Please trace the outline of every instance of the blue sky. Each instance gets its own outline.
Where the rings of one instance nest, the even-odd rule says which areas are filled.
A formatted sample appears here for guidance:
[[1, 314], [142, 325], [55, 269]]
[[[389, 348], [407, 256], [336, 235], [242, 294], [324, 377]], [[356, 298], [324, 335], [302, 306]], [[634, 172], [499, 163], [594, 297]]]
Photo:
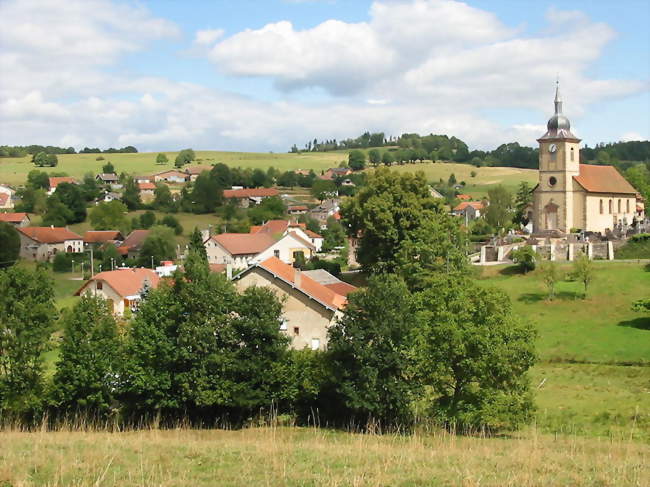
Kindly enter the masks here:
[[47, 0], [3, 0], [0, 5], [5, 27], [0, 34], [0, 70], [13, 75], [0, 77], [0, 144], [47, 144], [108, 147], [132, 144], [143, 150], [170, 150], [183, 148], [254, 151], [282, 151], [315, 138], [345, 138], [371, 129], [397, 135], [403, 132], [444, 133], [465, 139], [471, 147], [490, 149], [511, 140], [534, 146], [551, 112], [555, 77], [560, 77], [566, 115], [571, 119], [575, 133], [590, 145], [603, 141], [647, 139], [650, 133], [650, 36], [647, 29], [650, 4], [641, 0], [556, 2], [417, 0], [344, 1], [340, 0], [209, 1]]

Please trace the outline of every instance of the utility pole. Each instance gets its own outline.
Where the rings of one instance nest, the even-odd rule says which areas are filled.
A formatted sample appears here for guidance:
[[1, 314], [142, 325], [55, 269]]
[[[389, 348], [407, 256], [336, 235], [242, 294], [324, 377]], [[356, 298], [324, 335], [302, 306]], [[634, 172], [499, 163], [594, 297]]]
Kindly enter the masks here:
[[93, 247], [94, 246], [90, 245], [90, 256], [91, 262], [90, 260], [91, 266], [91, 278], [95, 277], [94, 276], [94, 258]]

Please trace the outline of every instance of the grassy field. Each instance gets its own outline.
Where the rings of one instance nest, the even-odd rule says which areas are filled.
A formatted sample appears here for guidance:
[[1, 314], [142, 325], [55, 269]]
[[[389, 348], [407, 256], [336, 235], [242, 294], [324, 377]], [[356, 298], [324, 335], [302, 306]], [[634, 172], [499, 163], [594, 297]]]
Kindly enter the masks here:
[[[401, 172], [408, 172], [423, 171], [428, 181], [436, 183], [441, 179], [446, 183], [452, 173], [458, 182], [465, 181], [466, 185], [461, 191], [476, 197], [482, 197], [486, 195], [489, 188], [499, 185], [503, 185], [514, 193], [521, 181], [527, 181], [532, 187], [537, 183], [538, 175], [538, 170], [503, 167], [485, 167], [477, 168], [468, 164], [444, 163], [433, 163], [395, 165], [391, 168]], [[475, 177], [470, 176], [472, 172], [476, 173]]]
[[650, 446], [619, 438], [600, 440], [538, 434], [535, 430], [514, 438], [467, 438], [436, 432], [406, 436], [384, 435], [363, 435], [318, 429], [261, 427], [237, 431], [180, 429], [164, 431], [154, 430], [118, 433], [64, 431], [51, 433], [3, 432], [3, 447], [0, 451], [0, 486], [146, 486], [250, 486], [254, 485], [275, 486], [529, 486], [552, 485], [590, 486], [640, 486], [650, 477]]
[[[322, 170], [339, 165], [340, 161], [347, 160], [347, 155], [340, 152], [317, 152], [296, 154], [286, 153], [259, 153], [208, 151], [195, 151], [197, 159], [192, 165], [208, 165], [221, 162], [234, 167], [238, 166], [245, 167], [267, 169], [272, 166], [282, 171], [298, 169], [314, 169], [318, 174]], [[70, 176], [81, 178], [86, 172], [99, 173], [103, 165], [110, 161], [118, 171], [140, 175], [147, 175], [174, 168], [173, 162], [178, 152], [165, 152], [170, 162], [165, 165], [156, 165], [155, 160], [158, 153], [139, 153], [91, 154], [68, 154], [58, 155], [59, 165], [54, 168], [42, 168], [48, 172], [65, 172]], [[22, 158], [0, 158], [0, 182], [18, 185], [24, 184], [28, 173], [35, 168], [30, 156]], [[99, 161], [95, 160], [100, 156], [105, 158]]]
[[[602, 262], [596, 264], [595, 278], [586, 300], [582, 299], [583, 289], [581, 283], [562, 281], [556, 287], [556, 298], [553, 302], [546, 299], [546, 290], [537, 271], [524, 275], [513, 272], [515, 267], [492, 266], [483, 268], [483, 282], [504, 290], [511, 298], [515, 311], [525, 319], [533, 322], [539, 331], [538, 349], [543, 361], [580, 361], [598, 363], [644, 363], [650, 366], [650, 317], [631, 310], [632, 301], [648, 296], [650, 288], [650, 273], [644, 265], [635, 264]], [[572, 267], [565, 265], [560, 269], [567, 274]]]

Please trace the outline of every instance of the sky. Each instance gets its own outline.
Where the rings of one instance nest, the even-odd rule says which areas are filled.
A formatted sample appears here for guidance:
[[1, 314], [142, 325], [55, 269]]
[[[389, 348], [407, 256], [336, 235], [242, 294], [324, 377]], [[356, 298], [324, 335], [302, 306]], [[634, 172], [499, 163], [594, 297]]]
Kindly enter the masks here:
[[623, 140], [648, 140], [650, 133], [650, 4], [647, 0], [592, 1], [446, 0], [229, 0], [140, 1], [120, 0], [0, 0], [0, 145], [48, 144], [75, 148], [136, 146], [141, 152], [182, 149], [284, 152], [296, 143], [300, 148], [309, 140], [354, 138], [367, 130], [395, 136], [407, 132], [456, 135], [472, 148], [488, 150], [510, 141], [534, 147], [553, 111], [554, 86], [559, 78], [565, 113], [572, 122], [572, 131], [588, 145]]

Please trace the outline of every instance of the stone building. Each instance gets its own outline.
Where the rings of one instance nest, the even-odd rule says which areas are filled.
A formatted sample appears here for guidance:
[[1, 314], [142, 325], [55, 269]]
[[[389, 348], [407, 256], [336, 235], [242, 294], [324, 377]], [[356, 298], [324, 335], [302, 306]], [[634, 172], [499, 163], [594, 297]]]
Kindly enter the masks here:
[[578, 230], [601, 233], [612, 230], [618, 225], [630, 224], [635, 216], [637, 192], [613, 166], [580, 164], [580, 139], [571, 133], [569, 120], [562, 112], [562, 100], [557, 86], [555, 98], [555, 113], [547, 122], [547, 131], [539, 140], [539, 181], [533, 192], [533, 209], [532, 213], [533, 229], [534, 233], [546, 233], [550, 232], [567, 233]]

